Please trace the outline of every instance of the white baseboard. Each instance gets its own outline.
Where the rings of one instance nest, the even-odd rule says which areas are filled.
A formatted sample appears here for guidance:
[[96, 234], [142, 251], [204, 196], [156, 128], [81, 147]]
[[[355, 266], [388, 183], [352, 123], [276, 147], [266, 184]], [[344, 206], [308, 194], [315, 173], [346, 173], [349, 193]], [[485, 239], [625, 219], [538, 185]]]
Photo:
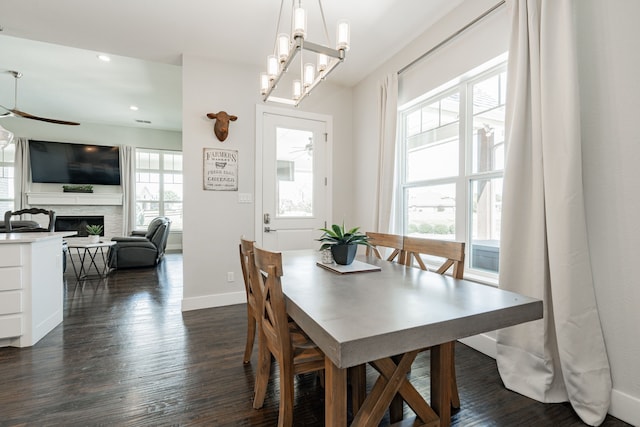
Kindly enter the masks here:
[[189, 298], [183, 298], [181, 306], [181, 311], [187, 311], [231, 305], [237, 304], [246, 303], [246, 296], [244, 291], [238, 292], [201, 296]]
[[497, 358], [496, 341], [494, 338], [484, 334], [477, 335], [461, 339], [459, 341], [464, 344], [482, 353], [495, 359]]
[[[611, 403], [608, 414], [634, 426], [640, 426], [640, 399], [617, 390], [613, 389], [611, 395]], [[474, 336], [458, 340], [462, 343], [469, 346], [482, 353], [495, 359], [497, 356], [496, 343], [496, 339], [484, 334]]]
[[634, 426], [640, 426], [640, 399], [629, 395], [615, 389], [612, 390], [611, 403], [608, 413], [617, 418]]
[[165, 251], [166, 252], [182, 252], [182, 245], [180, 244], [167, 244]]
[[31, 342], [21, 342], [21, 346], [30, 346], [34, 345], [56, 327], [63, 322], [63, 313], [62, 308], [50, 314], [47, 318], [43, 320], [38, 324], [33, 326], [33, 333], [34, 334], [30, 335]]

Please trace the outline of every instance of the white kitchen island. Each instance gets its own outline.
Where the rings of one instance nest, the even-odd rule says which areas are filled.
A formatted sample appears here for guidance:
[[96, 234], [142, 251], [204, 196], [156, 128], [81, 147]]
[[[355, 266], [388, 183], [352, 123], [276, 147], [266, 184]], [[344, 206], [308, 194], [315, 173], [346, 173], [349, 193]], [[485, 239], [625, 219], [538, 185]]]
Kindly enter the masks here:
[[0, 233], [0, 347], [12, 346], [19, 347], [27, 347], [33, 345], [63, 321], [63, 262], [62, 239], [77, 232], [34, 232], [32, 233]]

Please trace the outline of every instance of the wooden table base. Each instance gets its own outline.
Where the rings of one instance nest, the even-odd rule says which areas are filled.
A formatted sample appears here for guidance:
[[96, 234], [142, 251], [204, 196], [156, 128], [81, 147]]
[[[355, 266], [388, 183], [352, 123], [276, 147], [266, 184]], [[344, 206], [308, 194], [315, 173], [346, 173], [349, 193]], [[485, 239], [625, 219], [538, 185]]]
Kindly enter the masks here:
[[[421, 425], [431, 427], [445, 427], [450, 426], [451, 368], [448, 362], [453, 346], [453, 342], [431, 347], [431, 407], [409, 381], [407, 376], [419, 350], [412, 351], [399, 356], [368, 362], [380, 374], [369, 394], [364, 399], [364, 393], [361, 389], [364, 382], [364, 366], [354, 367], [350, 374], [352, 382], [354, 409], [354, 417], [351, 427], [378, 425], [397, 394], [406, 402], [416, 415], [416, 420], [410, 423], [414, 426]], [[327, 358], [325, 364], [325, 426], [347, 426], [347, 370], [338, 368]], [[399, 420], [399, 424], [406, 424]]]

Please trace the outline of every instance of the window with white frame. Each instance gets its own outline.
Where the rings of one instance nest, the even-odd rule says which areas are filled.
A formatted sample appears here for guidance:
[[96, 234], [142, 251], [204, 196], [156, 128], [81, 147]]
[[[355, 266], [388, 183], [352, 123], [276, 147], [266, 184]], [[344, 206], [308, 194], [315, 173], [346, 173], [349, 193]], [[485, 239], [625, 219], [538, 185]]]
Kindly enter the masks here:
[[3, 213], [10, 210], [15, 210], [15, 178], [15, 165], [14, 161], [15, 157], [15, 144], [10, 144], [3, 149], [0, 149], [0, 212]]
[[145, 229], [153, 218], [160, 216], [168, 216], [172, 222], [171, 229], [175, 231], [182, 230], [183, 220], [183, 177], [182, 152], [173, 151], [146, 149], [136, 149], [136, 216], [135, 225], [136, 229]]
[[503, 63], [479, 74], [462, 77], [443, 87], [400, 109], [400, 131], [399, 204], [402, 232], [408, 235], [437, 239], [465, 241], [467, 249], [466, 272], [495, 277], [499, 270], [500, 229], [503, 173], [505, 154], [505, 128], [506, 64]]

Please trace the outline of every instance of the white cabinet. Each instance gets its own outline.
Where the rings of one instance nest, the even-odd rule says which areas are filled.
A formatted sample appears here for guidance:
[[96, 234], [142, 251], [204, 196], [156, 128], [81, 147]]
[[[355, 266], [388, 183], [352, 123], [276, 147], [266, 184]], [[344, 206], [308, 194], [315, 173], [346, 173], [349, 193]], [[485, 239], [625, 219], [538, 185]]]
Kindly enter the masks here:
[[22, 292], [18, 290], [13, 291], [3, 292], [2, 297], [0, 300], [0, 315], [22, 313]]
[[15, 233], [13, 234], [0, 234], [0, 346], [11, 346], [24, 347], [33, 345], [62, 322], [63, 312], [62, 244], [62, 237], [68, 233]]
[[[19, 313], [14, 315], [10, 315], [0, 316], [0, 343], [3, 342], [2, 338], [7, 338], [14, 337], [22, 335], [22, 317]], [[2, 346], [10, 345], [8, 343]]]
[[[0, 259], [0, 292], [5, 291], [16, 289], [22, 289], [22, 266], [12, 266], [6, 267], [1, 265], [3, 260]], [[3, 252], [0, 249], [0, 253]], [[2, 255], [0, 254], [0, 258]]]
[[0, 339], [4, 339], [22, 335], [22, 266], [23, 260], [22, 247], [13, 244], [11, 248], [7, 245], [0, 245]]

